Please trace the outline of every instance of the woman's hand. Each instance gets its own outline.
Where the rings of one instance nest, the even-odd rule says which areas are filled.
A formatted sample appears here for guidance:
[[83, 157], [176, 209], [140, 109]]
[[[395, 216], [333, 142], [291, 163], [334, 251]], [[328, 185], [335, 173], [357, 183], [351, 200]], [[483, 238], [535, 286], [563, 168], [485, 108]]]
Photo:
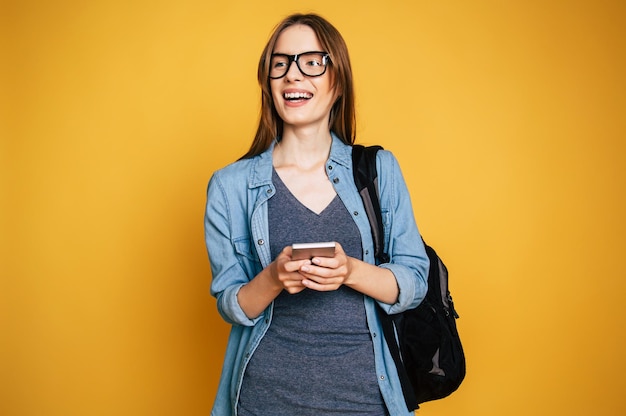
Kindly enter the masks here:
[[291, 260], [292, 250], [291, 246], [287, 246], [282, 251], [275, 259], [272, 263], [262, 270], [254, 279], [242, 286], [237, 295], [238, 302], [246, 315], [251, 319], [258, 317], [277, 296], [284, 290], [291, 294], [296, 294], [307, 288], [302, 282], [304, 278], [300, 271], [301, 268], [311, 264], [309, 259], [293, 261]]
[[314, 257], [309, 264], [302, 264], [299, 268], [299, 274], [304, 278], [300, 281], [303, 286], [312, 290], [323, 291], [337, 290], [340, 286], [345, 285], [355, 290], [385, 303], [392, 304], [398, 301], [399, 289], [395, 277], [390, 270], [376, 266], [346, 255], [340, 244], [336, 242], [335, 257]]
[[287, 246], [283, 250], [269, 266], [271, 276], [280, 287], [292, 295], [300, 292], [307, 287], [303, 284], [303, 275], [299, 272], [302, 267], [306, 267], [311, 265], [311, 261], [309, 259], [291, 261], [292, 250], [291, 246]]
[[342, 285], [347, 283], [352, 271], [352, 267], [351, 258], [348, 257], [339, 243], [336, 243], [334, 257], [315, 257], [311, 260], [299, 265], [299, 274], [301, 278], [301, 286], [319, 291], [331, 291], [336, 290]]
[[318, 291], [333, 291], [344, 285], [380, 301], [390, 304], [397, 302], [399, 291], [394, 275], [390, 270], [372, 265], [357, 259], [347, 256], [340, 244], [337, 242], [334, 257], [315, 257], [311, 260], [291, 260], [292, 250], [291, 246], [285, 247], [275, 260], [250, 282], [242, 287], [237, 295], [240, 306], [250, 319], [258, 317], [263, 311], [280, 293], [284, 289], [290, 294], [296, 294], [307, 288]]

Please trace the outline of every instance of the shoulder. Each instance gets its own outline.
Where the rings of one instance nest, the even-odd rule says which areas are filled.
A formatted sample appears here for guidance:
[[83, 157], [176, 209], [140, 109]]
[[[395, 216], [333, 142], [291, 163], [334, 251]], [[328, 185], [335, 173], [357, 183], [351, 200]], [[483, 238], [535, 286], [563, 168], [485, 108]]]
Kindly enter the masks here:
[[379, 191], [381, 195], [381, 199], [390, 198], [402, 198], [406, 191], [405, 179], [398, 160], [394, 154], [388, 150], [379, 150], [377, 153], [377, 167]]
[[220, 199], [228, 200], [228, 195], [232, 195], [239, 192], [235, 191], [243, 186], [245, 189], [251, 165], [251, 160], [241, 160], [229, 164], [213, 172], [208, 184], [208, 189], [209, 199], [215, 200], [216, 195], [221, 195]]
[[394, 165], [398, 165], [398, 162], [395, 156], [392, 152], [392, 151], [384, 149], [380, 149], [377, 153], [377, 162], [385, 166]]
[[237, 160], [213, 172], [209, 185], [218, 182], [228, 189], [240, 187], [254, 187], [266, 183], [271, 179], [272, 165], [272, 159], [270, 150], [259, 155], [249, 158]]
[[384, 149], [382, 149], [377, 152], [377, 170], [379, 175], [379, 179], [392, 181], [396, 180], [396, 176], [401, 174], [399, 163], [392, 151]]
[[248, 199], [250, 178], [255, 165], [255, 161], [253, 157], [250, 159], [244, 159], [233, 162], [213, 172], [208, 183], [207, 190], [207, 211], [226, 213], [230, 213], [232, 209], [238, 209], [244, 207]]
[[220, 168], [214, 171], [212, 175], [214, 177], [220, 178], [220, 180], [227, 180], [232, 179], [237, 180], [247, 176], [247, 173], [250, 172], [255, 164], [255, 160], [257, 157], [251, 158], [238, 160]]

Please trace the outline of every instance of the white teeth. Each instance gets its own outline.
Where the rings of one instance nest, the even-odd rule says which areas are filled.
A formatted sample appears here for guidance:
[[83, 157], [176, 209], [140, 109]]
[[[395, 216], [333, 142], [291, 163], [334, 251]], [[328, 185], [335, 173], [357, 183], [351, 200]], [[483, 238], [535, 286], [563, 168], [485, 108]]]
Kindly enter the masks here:
[[287, 99], [308, 99], [312, 98], [312, 94], [308, 93], [300, 92], [290, 92], [288, 93], [284, 93], [284, 97]]

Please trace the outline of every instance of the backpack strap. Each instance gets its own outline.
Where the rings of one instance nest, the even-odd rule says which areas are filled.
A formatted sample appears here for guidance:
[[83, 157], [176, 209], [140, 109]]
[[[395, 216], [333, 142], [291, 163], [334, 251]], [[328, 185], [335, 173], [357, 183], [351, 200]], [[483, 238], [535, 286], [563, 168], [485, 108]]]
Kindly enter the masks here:
[[352, 154], [354, 180], [364, 205], [369, 222], [375, 249], [375, 254], [378, 264], [389, 263], [389, 256], [384, 250], [384, 231], [378, 193], [378, 183], [376, 163], [376, 155], [381, 146], [371, 146], [367, 147], [360, 145], [353, 145]]
[[[353, 145], [352, 154], [354, 180], [363, 202], [370, 225], [375, 249], [375, 256], [378, 264], [388, 263], [390, 259], [389, 255], [384, 251], [384, 234], [378, 188], [378, 178], [376, 164], [376, 155], [381, 146], [373, 146], [365, 147], [361, 145]], [[406, 404], [409, 412], [419, 408], [413, 388], [403, 363], [397, 339], [397, 330], [392, 316], [379, 309], [378, 313], [386, 341], [397, 370]]]

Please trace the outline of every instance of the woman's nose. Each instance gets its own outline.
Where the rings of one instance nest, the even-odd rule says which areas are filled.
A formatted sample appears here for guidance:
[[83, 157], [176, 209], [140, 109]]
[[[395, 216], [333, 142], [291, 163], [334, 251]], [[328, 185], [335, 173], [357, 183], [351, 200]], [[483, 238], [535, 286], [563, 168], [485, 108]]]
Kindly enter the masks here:
[[293, 60], [290, 64], [289, 68], [286, 74], [286, 78], [291, 81], [300, 80], [302, 79], [303, 75], [298, 66], [296, 60]]

